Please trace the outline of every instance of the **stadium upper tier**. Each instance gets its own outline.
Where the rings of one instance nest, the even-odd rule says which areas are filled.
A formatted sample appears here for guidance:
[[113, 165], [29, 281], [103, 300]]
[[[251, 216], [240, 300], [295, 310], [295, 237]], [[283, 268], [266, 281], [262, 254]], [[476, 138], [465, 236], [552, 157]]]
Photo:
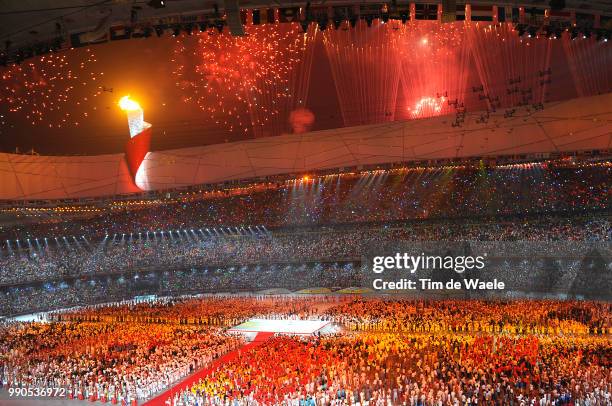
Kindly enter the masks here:
[[396, 122], [255, 139], [245, 141], [148, 153], [136, 175], [136, 185], [132, 180], [123, 154], [71, 157], [0, 154], [0, 199], [26, 200], [95, 197], [170, 189], [193, 185], [212, 184], [235, 180], [254, 179], [278, 175], [301, 174], [338, 168], [350, 168], [404, 162], [426, 162], [435, 160], [486, 157], [528, 156], [539, 157], [585, 151], [608, 151], [612, 138], [612, 93], [546, 104], [542, 109], [526, 107], [509, 112], [466, 113], [461, 126], [455, 126], [456, 116], [443, 116], [427, 119]]
[[201, 192], [194, 191], [165, 198], [121, 201], [104, 201], [99, 204], [33, 208], [10, 207], [2, 210], [4, 225], [0, 230], [0, 245], [26, 243], [27, 239], [81, 238], [100, 239], [109, 236], [197, 229], [232, 227], [231, 233], [250, 233], [254, 231], [240, 231], [241, 226], [290, 227], [365, 222], [386, 222], [443, 218], [458, 218], [488, 216], [495, 217], [544, 213], [610, 210], [610, 184], [612, 165], [609, 160], [589, 161], [558, 160], [540, 163], [529, 163], [491, 167], [485, 165], [402, 168], [355, 173], [345, 172], [322, 176], [308, 176], [293, 180], [262, 182]]
[[[567, 295], [579, 295], [591, 298], [606, 298], [612, 283], [605, 271], [610, 254], [611, 229], [609, 215], [597, 214], [574, 217], [540, 216], [538, 220], [521, 217], [510, 220], [477, 221], [453, 220], [390, 225], [356, 225], [292, 232], [273, 232], [257, 235], [231, 233], [226, 229], [161, 232], [136, 235], [117, 235], [98, 241], [84, 239], [62, 238], [43, 241], [14, 242], [0, 250], [0, 316], [115, 300], [130, 299], [137, 295], [172, 295], [245, 291], [250, 292], [272, 289], [285, 292], [300, 290], [328, 292], [368, 286], [362, 260], [369, 247], [423, 241], [464, 241], [478, 245], [478, 241], [489, 241], [488, 248], [510, 244], [514, 258], [498, 269], [487, 269], [486, 278], [499, 278], [507, 284], [505, 290], [498, 292], [501, 297], [521, 296], [527, 294], [560, 297]], [[564, 261], [549, 262], [548, 256], [561, 249], [564, 254]], [[594, 249], [601, 255], [601, 260], [587, 260], [587, 253]], [[532, 252], [531, 248], [545, 243], [546, 254]], [[441, 273], [435, 277], [449, 275]]]
[[[454, 166], [423, 168], [403, 168], [309, 177], [283, 182], [264, 182], [232, 189], [187, 193], [174, 198], [127, 201], [107, 201], [102, 205], [5, 210], [16, 217], [13, 225], [4, 224], [0, 233], [0, 314], [10, 314], [132, 297], [136, 294], [175, 294], [208, 291], [314, 288], [346, 288], [359, 285], [361, 255], [368, 246], [396, 241], [570, 241], [581, 242], [610, 241], [610, 183], [612, 166], [608, 160], [576, 161], [568, 159], [539, 163], [487, 166]], [[516, 292], [535, 291], [553, 276], [535, 265], [520, 264], [513, 273]], [[568, 292], [581, 292], [583, 281], [576, 278], [576, 267], [553, 272]], [[588, 267], [580, 274], [593, 280]], [[610, 286], [603, 280], [593, 286]]]

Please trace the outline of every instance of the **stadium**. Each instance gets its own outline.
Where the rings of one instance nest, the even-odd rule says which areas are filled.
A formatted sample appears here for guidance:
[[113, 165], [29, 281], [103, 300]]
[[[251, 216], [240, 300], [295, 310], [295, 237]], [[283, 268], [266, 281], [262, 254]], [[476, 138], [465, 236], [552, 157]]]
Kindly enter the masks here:
[[0, 11], [0, 405], [291, 406], [612, 405], [612, 44], [612, 5], [609, 1], [541, 0], [276, 1], [246, 0], [5, 0]]

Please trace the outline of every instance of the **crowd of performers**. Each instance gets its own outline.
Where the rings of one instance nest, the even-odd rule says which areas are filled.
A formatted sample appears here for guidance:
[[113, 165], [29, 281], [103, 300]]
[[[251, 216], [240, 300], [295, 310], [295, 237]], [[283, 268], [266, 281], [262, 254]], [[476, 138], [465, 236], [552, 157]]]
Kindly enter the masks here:
[[3, 377], [5, 384], [41, 388], [66, 388], [69, 398], [124, 402], [130, 404], [131, 400], [147, 398], [183, 378], [222, 354], [240, 345], [240, 340], [217, 329], [191, 326], [133, 323], [65, 323], [10, 325], [4, 329], [0, 346], [6, 353], [3, 357]]
[[[228, 352], [237, 351], [237, 357], [212, 369], [190, 388], [167, 399], [169, 405], [412, 405], [519, 404], [556, 405], [609, 405], [612, 391], [611, 304], [581, 301], [521, 301], [401, 300], [314, 295], [310, 296], [214, 296], [109, 304], [51, 313], [45, 322], [8, 322], [0, 327], [0, 370], [3, 387], [65, 387], [69, 397], [130, 403], [144, 401]], [[332, 320], [341, 329], [332, 334], [307, 337], [276, 336], [258, 346], [240, 352], [245, 339], [228, 333], [227, 328], [253, 317]]]
[[484, 335], [375, 334], [371, 333], [318, 338], [277, 337], [208, 375], [190, 389], [169, 399], [172, 405], [378, 405], [444, 405], [511, 404], [568, 405], [572, 404], [607, 405], [610, 401], [610, 342], [602, 337], [512, 337]]

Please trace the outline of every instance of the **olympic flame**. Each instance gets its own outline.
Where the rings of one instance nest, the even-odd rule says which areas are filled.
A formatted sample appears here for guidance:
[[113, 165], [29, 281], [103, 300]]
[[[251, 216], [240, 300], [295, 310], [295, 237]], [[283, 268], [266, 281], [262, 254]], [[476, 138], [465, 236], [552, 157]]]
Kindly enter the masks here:
[[131, 111], [142, 110], [139, 104], [139, 103], [134, 100], [132, 100], [128, 94], [120, 99], [118, 103], [120, 107], [122, 110], [127, 112]]
[[139, 103], [134, 100], [130, 99], [129, 95], [123, 97], [119, 100], [118, 104], [121, 109], [126, 112], [127, 116], [130, 135], [133, 138], [139, 134], [147, 128], [151, 126], [150, 124], [144, 121], [144, 112]]

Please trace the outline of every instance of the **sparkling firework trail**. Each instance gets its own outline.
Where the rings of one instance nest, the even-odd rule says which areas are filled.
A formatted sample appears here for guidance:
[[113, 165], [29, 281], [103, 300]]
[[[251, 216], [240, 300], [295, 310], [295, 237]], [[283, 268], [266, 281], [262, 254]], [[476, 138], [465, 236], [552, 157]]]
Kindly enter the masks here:
[[177, 67], [174, 73], [177, 79], [176, 84], [184, 93], [183, 102], [194, 103], [217, 123], [225, 125], [229, 131], [252, 132], [255, 136], [276, 135], [288, 129], [288, 115], [293, 108], [304, 106], [308, 89], [307, 82], [312, 62], [312, 51], [316, 30], [311, 28], [307, 34], [301, 33], [299, 24], [293, 24], [250, 26], [246, 27], [247, 35], [238, 38], [227, 33], [201, 33], [190, 38], [180, 38], [177, 42], [174, 55]]
[[401, 59], [402, 73], [400, 78], [406, 106], [400, 106], [400, 111], [408, 114], [408, 118], [423, 118], [451, 113], [457, 107], [453, 104], [447, 102], [457, 100], [457, 104], [463, 103], [467, 84], [470, 62], [469, 51], [465, 37], [465, 26], [464, 22], [441, 24], [435, 21], [415, 21], [401, 27], [402, 48]]
[[25, 120], [33, 126], [45, 126], [49, 128], [60, 128], [68, 126], [77, 126], [83, 121], [87, 119], [91, 111], [97, 109], [94, 105], [95, 99], [104, 91], [100, 83], [104, 73], [96, 71], [97, 60], [93, 52], [88, 49], [80, 52], [70, 51], [56, 54], [52, 53], [33, 59], [18, 65], [13, 65], [5, 68], [1, 71], [0, 82], [0, 103], [3, 116], [2, 124], [6, 124], [3, 114], [12, 115]]

